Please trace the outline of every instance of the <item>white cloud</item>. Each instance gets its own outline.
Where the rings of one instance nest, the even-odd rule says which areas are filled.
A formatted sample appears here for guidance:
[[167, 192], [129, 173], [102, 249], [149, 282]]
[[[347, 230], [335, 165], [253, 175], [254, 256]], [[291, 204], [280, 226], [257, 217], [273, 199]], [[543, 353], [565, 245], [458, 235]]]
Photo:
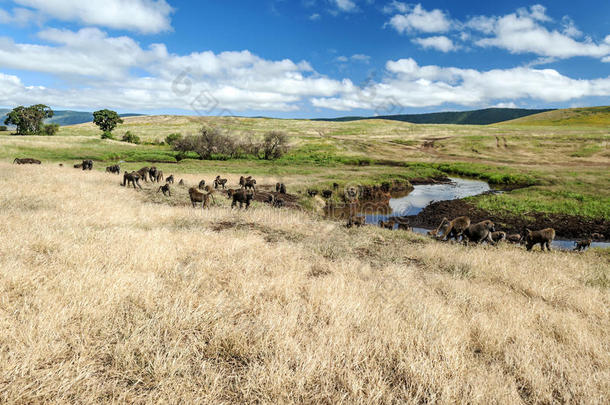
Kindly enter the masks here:
[[[390, 26], [400, 33], [413, 32], [440, 33], [449, 31], [451, 27], [451, 22], [442, 10], [436, 9], [429, 11], [425, 10], [420, 4], [413, 6], [407, 6], [406, 12], [394, 15], [386, 25]], [[399, 10], [404, 10], [404, 4], [396, 2], [393, 6]]]
[[309, 20], [315, 21], [320, 19], [321, 17], [319, 13], [315, 13], [311, 15], [310, 14]]
[[38, 25], [42, 24], [43, 20], [42, 16], [35, 12], [29, 9], [18, 7], [12, 8], [12, 14], [7, 11], [0, 9], [0, 24], [15, 24], [21, 26], [33, 23]]
[[335, 58], [336, 62], [346, 63], [350, 61], [359, 62], [368, 64], [369, 63], [371, 58], [369, 55], [359, 54], [355, 54], [349, 57], [342, 55]]
[[170, 15], [173, 10], [165, 0], [13, 0], [17, 3], [35, 10], [42, 15], [65, 21], [75, 21], [85, 25], [92, 25], [140, 32], [148, 34], [171, 30]]
[[416, 38], [411, 41], [418, 44], [426, 49], [430, 48], [438, 50], [442, 52], [446, 52], [453, 51], [457, 49], [452, 40], [445, 36], [431, 36], [433, 37], [421, 38]]
[[331, 0], [332, 3], [340, 10], [345, 12], [349, 12], [356, 11], [357, 9], [357, 5], [351, 0]]
[[519, 108], [517, 104], [513, 102], [501, 102], [493, 105], [490, 107], [497, 108]]

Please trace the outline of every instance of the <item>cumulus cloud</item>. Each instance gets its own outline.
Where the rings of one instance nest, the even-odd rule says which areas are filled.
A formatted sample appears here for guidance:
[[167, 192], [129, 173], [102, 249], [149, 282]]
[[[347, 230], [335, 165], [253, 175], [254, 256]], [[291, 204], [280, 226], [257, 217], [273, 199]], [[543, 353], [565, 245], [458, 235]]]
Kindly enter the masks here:
[[86, 25], [90, 25], [141, 32], [147, 34], [157, 33], [171, 29], [170, 16], [173, 10], [165, 0], [38, 0], [14, 0], [14, 2], [34, 10], [40, 15], [64, 21], [74, 21]]
[[357, 10], [357, 6], [355, 2], [351, 0], [331, 0], [331, 4], [332, 2], [336, 7], [338, 9], [341, 11], [347, 12], [351, 12]]
[[413, 6], [408, 6], [403, 3], [393, 1], [392, 6], [401, 13], [393, 15], [387, 24], [401, 34], [409, 32], [440, 33], [449, 31], [451, 27], [451, 21], [442, 10], [436, 9], [429, 11], [425, 10], [420, 4]]
[[427, 50], [429, 48], [438, 50], [445, 53], [450, 51], [454, 51], [458, 48], [454, 44], [452, 40], [445, 36], [431, 36], [433, 37], [421, 38], [416, 38], [411, 41], [418, 44]]
[[335, 60], [342, 63], [346, 63], [351, 61], [364, 63], [368, 64], [369, 63], [371, 58], [369, 55], [361, 54], [355, 54], [349, 57], [345, 56], [342, 55], [335, 58]]

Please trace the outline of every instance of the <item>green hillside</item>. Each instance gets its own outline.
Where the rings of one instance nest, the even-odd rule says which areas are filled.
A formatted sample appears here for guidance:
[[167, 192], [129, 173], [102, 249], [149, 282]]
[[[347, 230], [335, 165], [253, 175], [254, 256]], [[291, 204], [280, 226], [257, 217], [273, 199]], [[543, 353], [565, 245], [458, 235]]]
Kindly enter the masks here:
[[[55, 110], [52, 118], [45, 121], [47, 123], [53, 123], [61, 125], [61, 126], [74, 125], [83, 123], [92, 122], [93, 118], [92, 112], [77, 111], [67, 110]], [[6, 114], [12, 110], [8, 109], [0, 109], [0, 125], [4, 125], [4, 121], [6, 118]], [[122, 117], [137, 116], [141, 114], [121, 114]]]
[[610, 106], [577, 108], [555, 110], [520, 118], [502, 123], [502, 125], [525, 125], [548, 126], [606, 126], [610, 127]]

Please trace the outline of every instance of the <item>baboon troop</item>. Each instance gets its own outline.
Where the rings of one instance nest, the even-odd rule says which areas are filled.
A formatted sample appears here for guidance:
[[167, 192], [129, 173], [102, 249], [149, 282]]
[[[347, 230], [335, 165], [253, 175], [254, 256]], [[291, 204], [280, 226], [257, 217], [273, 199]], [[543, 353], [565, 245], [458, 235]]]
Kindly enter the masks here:
[[284, 183], [279, 183], [279, 181], [276, 185], [276, 192], [279, 192], [281, 194], [286, 194], [286, 187]]
[[162, 191], [164, 196], [166, 196], [166, 192], [171, 198], [171, 192], [170, 187], [168, 183], [167, 183], [164, 185], [159, 187], [157, 193], [161, 191]]
[[528, 229], [525, 230], [525, 242], [527, 250], [530, 251], [535, 244], [540, 244], [541, 250], [544, 251], [545, 246], [548, 251], [552, 251], [551, 250], [550, 246], [555, 237], [555, 230], [552, 228], [548, 228], [536, 231], [532, 231]]
[[140, 177], [139, 173], [134, 171], [134, 172], [129, 173], [125, 170], [122, 186], [126, 186], [126, 184], [128, 188], [131, 183], [133, 186], [135, 190], [136, 186], [136, 185], [141, 189], [143, 188], [142, 187], [139, 182], [140, 178]]
[[574, 251], [584, 251], [588, 248], [589, 248], [592, 242], [592, 239], [587, 239], [576, 242], [577, 241], [574, 242], [575, 246]]
[[244, 202], [246, 205], [246, 210], [249, 208], [251, 200], [253, 199], [253, 194], [248, 192], [244, 189], [239, 189], [241, 190], [236, 190], [235, 192], [231, 193], [232, 201], [231, 208], [235, 207], [238, 202], [239, 204], [239, 209], [242, 209]]
[[106, 172], [115, 174], [120, 175], [120, 170], [121, 172], [120, 165], [116, 164], [118, 165], [114, 165], [106, 167]]
[[174, 178], [173, 174], [169, 176], [166, 179], [166, 183], [171, 184], [175, 183], [174, 182]]
[[15, 161], [14, 159], [13, 164], [20, 164], [18, 165], [25, 164], [41, 164], [41, 161], [36, 159], [30, 158], [15, 158]]
[[83, 160], [82, 164], [81, 165], [82, 170], [92, 170], [93, 166], [93, 161], [91, 160]]
[[198, 188], [192, 187], [189, 190], [189, 194], [191, 202], [193, 206], [194, 209], [199, 201], [200, 202], [202, 203], [202, 210], [206, 208], [210, 209], [209, 208], [209, 195], [210, 194], [201, 192]]
[[327, 199], [330, 198], [331, 198], [333, 192], [330, 190], [326, 190], [322, 191], [322, 197]]
[[217, 175], [214, 181], [214, 186], [217, 190], [221, 185], [223, 190], [225, 188], [227, 182], [227, 179], [224, 179]]

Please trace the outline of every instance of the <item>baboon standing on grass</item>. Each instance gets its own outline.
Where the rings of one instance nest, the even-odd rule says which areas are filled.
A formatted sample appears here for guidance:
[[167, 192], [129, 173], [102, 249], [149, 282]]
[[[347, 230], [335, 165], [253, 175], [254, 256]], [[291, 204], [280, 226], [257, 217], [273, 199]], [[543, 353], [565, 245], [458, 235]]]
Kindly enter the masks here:
[[540, 244], [541, 250], [544, 251], [545, 246], [548, 251], [552, 251], [550, 246], [555, 237], [555, 230], [552, 228], [547, 228], [542, 230], [536, 231], [532, 231], [526, 228], [525, 237], [525, 241], [527, 250], [530, 251], [535, 244]]
[[470, 226], [464, 230], [463, 235], [467, 238], [466, 242], [471, 241], [471, 242], [480, 243], [486, 240], [490, 245], [495, 243], [492, 238], [492, 233], [495, 232], [495, 226], [493, 222], [489, 220], [485, 220]]
[[137, 185], [141, 190], [142, 188], [139, 182], [140, 177], [138, 173], [137, 172], [133, 172], [129, 173], [125, 171], [122, 185], [125, 186], [129, 187], [130, 184], [132, 184], [135, 190], [137, 183]]
[[169, 184], [166, 183], [165, 185], [159, 187], [157, 193], [161, 191], [162, 191], [164, 196], [166, 196], [166, 192], [171, 198], [171, 192]]
[[189, 190], [189, 194], [191, 202], [192, 202], [193, 208], [195, 208], [197, 203], [200, 202], [202, 203], [202, 210], [206, 208], [210, 209], [209, 208], [209, 195], [210, 194], [199, 191], [199, 189], [192, 186]]

